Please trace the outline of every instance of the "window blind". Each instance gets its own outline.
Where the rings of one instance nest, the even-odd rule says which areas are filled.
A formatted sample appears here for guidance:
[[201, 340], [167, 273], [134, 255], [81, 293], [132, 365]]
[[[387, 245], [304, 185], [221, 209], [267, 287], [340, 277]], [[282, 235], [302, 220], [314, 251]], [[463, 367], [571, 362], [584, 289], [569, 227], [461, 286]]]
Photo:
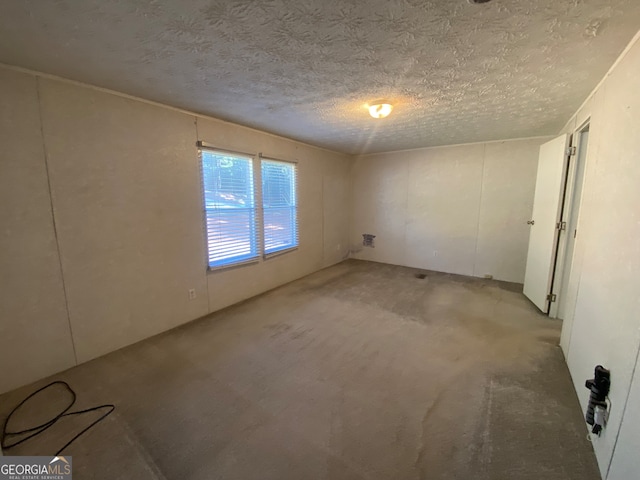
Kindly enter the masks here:
[[262, 185], [262, 197], [264, 253], [266, 256], [294, 248], [298, 246], [297, 191], [297, 185], [296, 164], [268, 159], [263, 159], [261, 163]]
[[209, 268], [216, 268], [254, 260], [259, 256], [256, 241], [256, 211], [253, 174], [253, 162], [252, 158], [218, 151], [201, 149], [201, 158]]

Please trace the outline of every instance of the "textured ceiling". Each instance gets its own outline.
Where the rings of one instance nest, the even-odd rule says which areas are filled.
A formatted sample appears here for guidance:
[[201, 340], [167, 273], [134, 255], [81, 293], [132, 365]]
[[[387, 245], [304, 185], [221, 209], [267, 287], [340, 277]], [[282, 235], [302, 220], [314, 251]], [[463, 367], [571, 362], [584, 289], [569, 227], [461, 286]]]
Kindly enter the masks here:
[[[484, 5], [473, 5], [464, 0], [4, 0], [0, 1], [0, 61], [107, 88], [246, 125], [332, 149], [351, 153], [384, 151], [557, 133], [602, 77], [640, 27], [640, 0], [496, 0]], [[370, 119], [364, 105], [382, 97], [396, 104], [393, 113], [385, 120]]]

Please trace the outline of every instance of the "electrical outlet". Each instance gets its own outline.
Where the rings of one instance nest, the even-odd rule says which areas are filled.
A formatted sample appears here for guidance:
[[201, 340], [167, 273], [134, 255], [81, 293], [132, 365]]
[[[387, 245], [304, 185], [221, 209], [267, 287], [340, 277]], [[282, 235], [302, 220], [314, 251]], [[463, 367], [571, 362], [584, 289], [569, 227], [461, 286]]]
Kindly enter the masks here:
[[188, 295], [190, 300], [194, 300], [196, 297], [196, 290], [194, 289], [189, 289], [188, 291]]

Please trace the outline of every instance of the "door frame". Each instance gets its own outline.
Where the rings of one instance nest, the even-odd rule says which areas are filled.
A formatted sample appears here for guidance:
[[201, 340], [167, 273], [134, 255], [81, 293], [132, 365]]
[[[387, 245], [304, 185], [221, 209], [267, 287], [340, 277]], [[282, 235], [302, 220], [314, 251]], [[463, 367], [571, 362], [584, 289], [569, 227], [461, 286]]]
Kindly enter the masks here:
[[[577, 165], [580, 158], [580, 140], [582, 135], [590, 126], [591, 118], [589, 117], [577, 128], [573, 132], [570, 137], [570, 146], [576, 148], [575, 154], [567, 157], [568, 165], [566, 169], [566, 175], [562, 205], [562, 212], [560, 218], [560, 222], [565, 222], [568, 226], [572, 211], [576, 207], [580, 209], [584, 196], [582, 195], [577, 205], [573, 205], [573, 196], [576, 185]], [[565, 272], [567, 248], [570, 237], [568, 230], [558, 230], [558, 234], [556, 252], [556, 256], [550, 294], [555, 295], [556, 301], [550, 303], [548, 314], [550, 318], [557, 318], [557, 316], [561, 299], [561, 295], [566, 295], [567, 292], [562, 292], [562, 281], [565, 274], [571, 275], [574, 266], [572, 261], [567, 272]], [[585, 155], [584, 164], [583, 187], [586, 176], [587, 158]], [[580, 217], [580, 210], [578, 212], [578, 225]]]

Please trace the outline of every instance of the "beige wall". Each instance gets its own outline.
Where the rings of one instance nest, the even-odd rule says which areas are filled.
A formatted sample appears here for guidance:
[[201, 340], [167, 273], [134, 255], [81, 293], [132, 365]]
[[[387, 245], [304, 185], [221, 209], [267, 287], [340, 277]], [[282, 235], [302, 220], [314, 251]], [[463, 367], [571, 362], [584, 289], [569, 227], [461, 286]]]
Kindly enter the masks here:
[[[640, 96], [638, 92], [638, 73], [640, 69], [640, 44], [636, 41], [586, 104], [567, 125], [564, 132], [572, 132], [591, 117], [584, 186], [567, 297], [568, 304], [563, 327], [561, 343], [583, 410], [588, 402], [588, 391], [584, 386], [584, 380], [592, 378], [595, 365], [602, 364], [612, 371], [611, 401], [613, 406], [608, 426], [602, 435], [594, 440], [594, 446], [603, 477], [609, 480], [627, 480], [630, 472], [637, 476], [640, 445], [640, 430], [637, 422], [640, 417], [639, 389], [640, 373], [636, 368], [640, 342], [640, 135]], [[634, 370], [636, 374], [634, 391], [629, 395]]]
[[0, 68], [0, 337], [0, 392], [72, 366], [75, 361], [68, 320], [49, 193], [47, 171], [42, 140], [36, 78]]
[[[75, 365], [80, 363], [184, 323], [342, 260], [348, 253], [348, 216], [334, 207], [348, 204], [350, 157], [235, 125], [72, 83], [0, 68], [0, 117], [1, 121], [0, 200], [2, 287], [0, 291], [0, 363], [3, 367], [0, 393]], [[198, 158], [195, 144], [198, 139], [228, 148], [299, 161], [300, 249], [253, 265], [207, 274]], [[190, 288], [196, 289], [196, 300], [187, 298]]]
[[[363, 156], [356, 159], [352, 172], [351, 250], [355, 258], [473, 276], [492, 275], [495, 279], [523, 283], [529, 231], [526, 223], [531, 213], [539, 147], [547, 138], [530, 139], [424, 149]], [[376, 234], [375, 248], [362, 247], [362, 233]]]
[[241, 132], [236, 126], [210, 119], [199, 118], [198, 123], [199, 139], [225, 148], [251, 152], [260, 152], [266, 157], [298, 161], [299, 220], [300, 247], [294, 252], [271, 258], [257, 265], [211, 273], [207, 276], [211, 311], [217, 310], [253, 296], [282, 284], [343, 260], [348, 254], [348, 216], [334, 207], [336, 203], [346, 205], [349, 201], [347, 188], [351, 161], [347, 155], [330, 154], [326, 151], [289, 141], [253, 130]]

